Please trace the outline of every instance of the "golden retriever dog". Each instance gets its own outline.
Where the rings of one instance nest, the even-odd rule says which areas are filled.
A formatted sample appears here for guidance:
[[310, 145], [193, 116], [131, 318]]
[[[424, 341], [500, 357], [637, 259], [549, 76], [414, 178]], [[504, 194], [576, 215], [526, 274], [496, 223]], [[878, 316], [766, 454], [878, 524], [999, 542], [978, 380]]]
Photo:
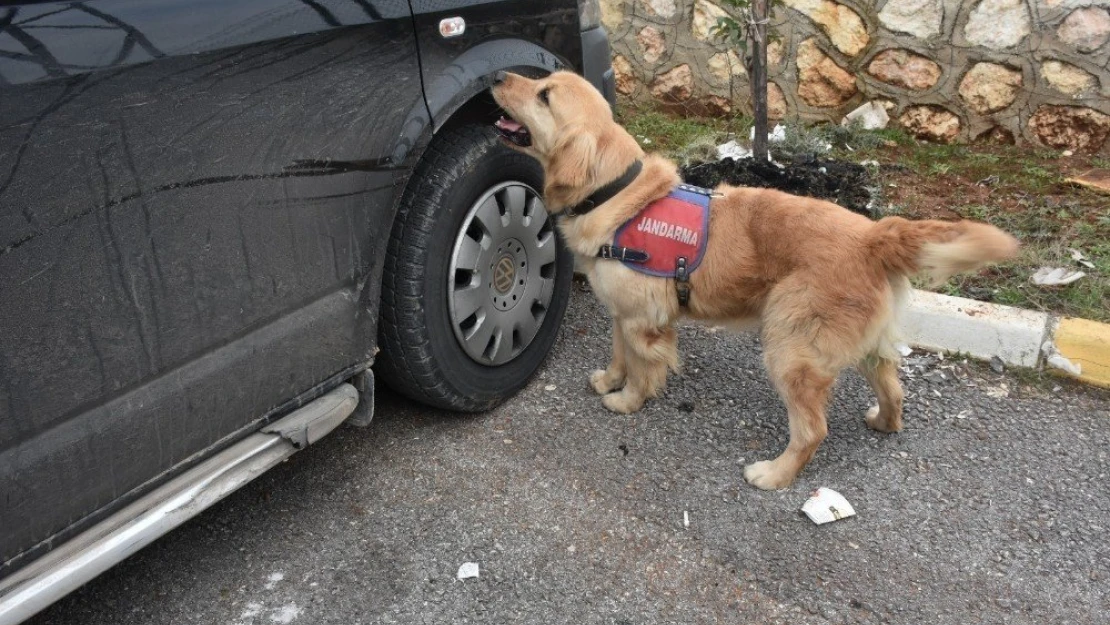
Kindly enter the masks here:
[[[826, 201], [800, 197], [773, 190], [719, 185], [711, 202], [708, 245], [700, 266], [689, 277], [690, 299], [685, 307], [677, 301], [675, 280], [638, 273], [619, 261], [596, 257], [600, 246], [611, 244], [618, 228], [651, 202], [667, 195], [680, 181], [675, 164], [658, 155], [644, 153], [637, 141], [614, 120], [608, 103], [586, 80], [570, 72], [557, 72], [539, 80], [499, 72], [491, 93], [511, 119], [497, 122], [507, 144], [539, 160], [545, 171], [544, 195], [548, 211], [560, 215], [559, 228], [598, 298], [608, 307], [613, 319], [611, 363], [588, 378], [606, 408], [619, 413], [632, 413], [663, 389], [669, 370], [679, 369], [675, 322], [681, 317], [734, 327], [759, 327], [766, 369], [788, 412], [790, 440], [779, 457], [746, 465], [743, 477], [757, 488], [786, 488], [814, 455], [827, 432], [825, 405], [840, 371], [852, 365], [859, 368], [879, 400], [865, 415], [866, 425], [883, 433], [901, 430], [903, 393], [897, 374], [896, 315], [911, 291], [907, 276], [925, 274], [938, 284], [955, 274], [1016, 255], [1017, 240], [993, 226], [972, 222], [912, 221], [893, 216], [874, 221]], [[625, 175], [638, 159], [643, 167], [624, 188], [586, 214], [563, 214], [598, 190]]]

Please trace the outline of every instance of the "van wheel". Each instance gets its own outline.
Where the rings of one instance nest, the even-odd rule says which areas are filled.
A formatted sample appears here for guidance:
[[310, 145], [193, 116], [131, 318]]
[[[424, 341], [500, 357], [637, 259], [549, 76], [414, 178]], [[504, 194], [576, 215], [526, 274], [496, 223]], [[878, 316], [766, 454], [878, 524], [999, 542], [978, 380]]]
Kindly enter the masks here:
[[494, 131], [476, 126], [461, 126], [434, 138], [405, 190], [392, 231], [384, 271], [378, 357], [374, 370], [396, 391], [429, 405], [459, 411], [481, 411], [493, 408], [524, 386], [540, 367], [554, 343], [569, 297], [573, 266], [572, 254], [565, 248], [539, 193], [543, 185], [542, 169], [534, 159], [504, 147]]

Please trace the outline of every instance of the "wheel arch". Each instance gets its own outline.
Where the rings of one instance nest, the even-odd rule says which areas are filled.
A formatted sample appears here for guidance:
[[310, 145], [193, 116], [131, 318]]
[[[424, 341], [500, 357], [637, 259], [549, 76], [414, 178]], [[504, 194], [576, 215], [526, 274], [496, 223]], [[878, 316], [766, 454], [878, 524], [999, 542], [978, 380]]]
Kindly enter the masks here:
[[533, 42], [509, 37], [480, 42], [460, 54], [440, 72], [421, 76], [424, 98], [409, 114], [389, 160], [401, 174], [395, 185], [399, 190], [393, 199], [391, 217], [395, 217], [398, 201], [418, 162], [433, 139], [445, 129], [452, 129], [468, 123], [494, 123], [499, 115], [499, 109], [489, 91], [493, 84], [493, 75], [499, 71], [509, 71], [539, 77], [561, 69], [574, 68], [574, 64], [564, 57]]
[[[387, 221], [383, 220], [381, 227], [391, 229], [396, 221], [402, 197], [416, 170], [417, 165], [436, 135], [469, 124], [493, 124], [501, 114], [489, 90], [493, 83], [493, 75], [499, 71], [510, 71], [536, 77], [576, 66], [567, 59], [531, 41], [509, 38], [485, 40], [464, 51], [439, 74], [422, 76], [424, 99], [409, 115], [395, 148], [392, 162], [398, 165]], [[382, 278], [383, 262], [374, 267], [373, 286], [365, 303], [375, 315], [380, 314], [380, 283]]]
[[498, 109], [489, 92], [495, 72], [510, 71], [536, 77], [574, 66], [568, 60], [535, 43], [523, 40], [504, 38], [484, 41], [473, 46], [457, 57], [439, 76], [424, 76], [425, 97], [433, 124], [433, 134], [438, 134], [442, 129], [476, 121], [497, 121]]
[[511, 71], [535, 77], [542, 76], [558, 70], [576, 67], [568, 59], [535, 43], [520, 39], [504, 38], [484, 41], [471, 47], [456, 57], [452, 63], [436, 74], [422, 76], [424, 99], [419, 108], [412, 111], [399, 140], [392, 160], [403, 174], [393, 201], [391, 216], [395, 219], [397, 206], [404, 188], [431, 141], [445, 129], [450, 130], [469, 123], [494, 123], [501, 114], [489, 91], [497, 71]]

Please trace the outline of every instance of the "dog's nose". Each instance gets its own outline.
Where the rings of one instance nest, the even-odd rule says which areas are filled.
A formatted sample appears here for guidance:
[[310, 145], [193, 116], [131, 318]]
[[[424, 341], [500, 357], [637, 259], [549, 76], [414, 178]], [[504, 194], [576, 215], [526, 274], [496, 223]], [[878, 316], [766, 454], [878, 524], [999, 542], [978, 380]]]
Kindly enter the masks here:
[[494, 75], [493, 80], [494, 84], [499, 85], [505, 81], [507, 77], [507, 73], [503, 71], [497, 71]]

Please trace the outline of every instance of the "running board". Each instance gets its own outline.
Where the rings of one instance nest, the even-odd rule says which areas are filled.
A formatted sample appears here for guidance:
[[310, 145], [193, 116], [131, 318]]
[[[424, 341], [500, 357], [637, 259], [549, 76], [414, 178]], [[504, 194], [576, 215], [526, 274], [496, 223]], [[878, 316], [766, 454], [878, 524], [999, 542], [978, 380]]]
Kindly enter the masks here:
[[359, 394], [351, 384], [343, 384], [332, 391], [242, 440], [175, 478], [0, 582], [0, 625], [15, 625], [27, 619], [217, 502], [305, 446], [315, 442], [335, 428], [353, 412], [359, 400]]

